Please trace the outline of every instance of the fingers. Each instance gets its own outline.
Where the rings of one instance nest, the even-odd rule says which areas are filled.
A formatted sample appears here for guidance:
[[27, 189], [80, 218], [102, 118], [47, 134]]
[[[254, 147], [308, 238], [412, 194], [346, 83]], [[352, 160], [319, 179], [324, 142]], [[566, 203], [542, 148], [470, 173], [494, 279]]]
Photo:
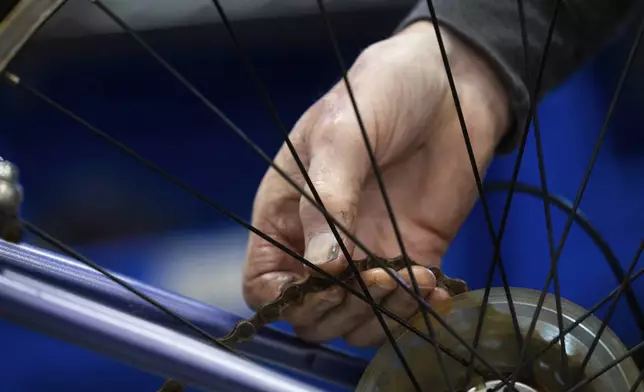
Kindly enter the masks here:
[[[355, 114], [350, 106], [339, 104], [333, 91], [318, 103], [322, 116], [315, 129], [311, 131], [308, 143], [310, 162], [308, 172], [312, 183], [328, 213], [352, 233], [354, 228], [361, 191], [367, 175], [371, 167], [369, 159]], [[300, 205], [300, 215], [306, 242], [305, 258], [316, 264], [323, 265], [326, 271], [333, 274], [338, 274], [348, 266], [345, 256], [329, 226], [327, 218], [306, 199], [302, 197]], [[341, 239], [345, 244], [350, 254], [354, 245], [346, 240], [346, 236], [338, 230]]]
[[[370, 306], [353, 295], [347, 295], [342, 303], [338, 306], [331, 309], [324, 315], [313, 322], [304, 323], [295, 329], [296, 333], [305, 340], [321, 342], [329, 340], [343, 335], [351, 330], [363, 320], [368, 318], [369, 313], [372, 311]], [[361, 273], [361, 276], [375, 302], [379, 303], [386, 295], [395, 290], [396, 286], [396, 282], [381, 269], [372, 269]], [[360, 292], [362, 291], [357, 282], [353, 282], [352, 287]]]
[[307, 328], [318, 323], [325, 314], [335, 308], [342, 303], [347, 293], [340, 286], [335, 286], [322, 292], [307, 295], [299, 306], [294, 306], [286, 308], [282, 314], [282, 318], [286, 320], [295, 328]]
[[[387, 341], [387, 337], [378, 320], [375, 316], [345, 337], [345, 341], [349, 344], [356, 347], [366, 347], [379, 346]], [[425, 297], [431, 306], [435, 306], [439, 303], [448, 299], [449, 295], [445, 290], [438, 288]], [[401, 325], [396, 321], [386, 316], [384, 317], [387, 327], [392, 333], [406, 327]], [[402, 313], [397, 315], [402, 319], [408, 321], [417, 314], [417, 308], [410, 312], [407, 312], [407, 316], [403, 318]], [[426, 333], [423, 327], [420, 332]], [[430, 321], [435, 321], [430, 315]], [[431, 326], [436, 326], [435, 322]]]
[[[271, 168], [263, 178], [256, 195], [253, 210], [252, 225], [269, 237], [298, 254], [302, 254], [304, 250], [304, 238], [299, 216], [299, 205], [300, 195], [294, 187], [285, 181], [277, 171]], [[250, 307], [256, 308], [275, 299], [286, 284], [302, 277], [305, 273], [304, 266], [299, 261], [256, 234], [250, 233], [246, 261], [244, 267], [243, 289], [244, 299]], [[286, 146], [282, 146], [275, 159], [275, 164], [300, 187], [304, 184], [301, 173], [291, 153]], [[303, 163], [307, 164], [306, 152], [303, 146], [303, 135], [292, 132], [291, 140]], [[306, 113], [301, 121], [309, 121]]]
[[[386, 335], [379, 321], [375, 315], [371, 314], [369, 317], [344, 336], [345, 340], [350, 344], [356, 346], [368, 346], [382, 343], [386, 337]], [[418, 304], [415, 298], [406, 292], [402, 287], [398, 286], [395, 291], [384, 300], [381, 305], [402, 319], [405, 320], [415, 314], [418, 309]], [[414, 266], [413, 271], [419, 287], [419, 295], [423, 298], [427, 298], [435, 290], [436, 284], [436, 279], [432, 272], [426, 268], [418, 266]], [[384, 315], [383, 316], [385, 323], [392, 332], [400, 328], [400, 325], [394, 320]], [[399, 271], [399, 275], [410, 285], [409, 287], [413, 290], [408, 272], [405, 268], [404, 270]]]
[[[371, 342], [385, 336], [380, 325], [374, 315], [372, 307], [360, 299], [350, 294], [346, 294], [342, 303], [334, 306], [328, 303], [312, 316], [308, 317], [310, 309], [304, 303], [301, 308], [288, 314], [288, 319], [293, 325], [298, 335], [305, 340], [323, 342], [341, 336], [351, 340], [351, 345], [355, 341], [361, 345], [367, 345]], [[401, 289], [396, 281], [381, 269], [371, 269], [361, 274], [375, 303], [380, 304], [404, 319], [408, 317], [415, 312], [416, 306], [415, 300]], [[419, 285], [421, 296], [426, 297], [435, 287], [436, 281], [432, 273], [426, 268], [419, 266], [414, 266], [413, 271]], [[310, 296], [311, 303], [320, 303], [322, 297], [328, 298], [325, 292]], [[410, 282], [408, 272], [402, 269], [398, 274], [406, 282]], [[355, 336], [361, 333], [369, 333], [363, 338]], [[360, 291], [359, 285], [355, 283], [353, 287]]]

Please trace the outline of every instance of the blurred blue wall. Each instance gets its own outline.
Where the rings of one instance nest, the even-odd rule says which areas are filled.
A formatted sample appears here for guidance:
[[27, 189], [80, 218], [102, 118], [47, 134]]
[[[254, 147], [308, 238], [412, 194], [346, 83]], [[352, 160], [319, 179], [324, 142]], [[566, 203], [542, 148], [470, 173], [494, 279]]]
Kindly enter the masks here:
[[[149, 256], [157, 244], [142, 221], [154, 220], [164, 231], [183, 230], [214, 236], [231, 227], [229, 222], [63, 117], [28, 96], [3, 86], [0, 96], [3, 124], [1, 155], [19, 164], [26, 193], [24, 215], [56, 234], [72, 221], [83, 228], [78, 216], [97, 226], [105, 217], [121, 213], [129, 217], [134, 239], [116, 245], [86, 244], [78, 248], [108, 268], [159, 284], [164, 266]], [[106, 41], [86, 54], [64, 64], [42, 55], [37, 59], [54, 64], [45, 70], [33, 60], [18, 59], [14, 68], [51, 96], [235, 212], [249, 219], [254, 192], [267, 165], [166, 73], [132, 45], [120, 41], [112, 46]], [[581, 208], [608, 242], [625, 266], [631, 259], [644, 232], [644, 133], [637, 92], [644, 86], [641, 72], [636, 72], [628, 83], [605, 142]], [[628, 49], [618, 42], [547, 97], [539, 109], [550, 191], [573, 201]], [[0, 322], [4, 359], [0, 367], [1, 391], [151, 391], [159, 387], [159, 379], [66, 344]], [[186, 44], [163, 47], [162, 52], [219, 107], [271, 155], [283, 141], [232, 51], [219, 36], [214, 47]], [[272, 95], [284, 122], [289, 125], [339, 77], [338, 68], [325, 41], [308, 45], [263, 47], [253, 52], [253, 58]], [[515, 197], [502, 252], [513, 285], [541, 288], [549, 265], [542, 201], [526, 196]], [[617, 284], [600, 252], [578, 228], [573, 228], [563, 253], [560, 270], [564, 296], [583, 306], [591, 306]], [[479, 205], [446, 255], [445, 270], [465, 279], [476, 289], [484, 284], [492, 248]], [[611, 326], [628, 345], [640, 340], [627, 309], [622, 305]], [[534, 138], [530, 137], [521, 173], [523, 182], [539, 185]], [[489, 172], [488, 179], [509, 179], [514, 161], [514, 154], [499, 158]], [[374, 36], [342, 41], [350, 59]], [[500, 216], [506, 193], [488, 195], [494, 217]], [[553, 208], [556, 239], [560, 235], [566, 216]], [[638, 297], [644, 302], [644, 283], [637, 284]], [[139, 233], [146, 233], [147, 241], [137, 242]], [[79, 53], [75, 47], [58, 55]], [[644, 66], [638, 59], [635, 69]]]

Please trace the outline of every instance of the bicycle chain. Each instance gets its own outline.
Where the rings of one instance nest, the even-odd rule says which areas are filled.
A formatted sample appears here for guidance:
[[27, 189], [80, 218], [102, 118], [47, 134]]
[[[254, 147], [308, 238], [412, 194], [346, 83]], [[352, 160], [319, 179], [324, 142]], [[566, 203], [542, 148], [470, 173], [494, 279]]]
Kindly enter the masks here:
[[[320, 276], [310, 276], [304, 280], [290, 285], [285, 288], [277, 299], [260, 307], [252, 317], [239, 321], [233, 329], [227, 336], [217, 339], [217, 341], [231, 348], [242, 342], [250, 341], [262, 327], [280, 319], [283, 311], [288, 307], [301, 304], [304, 297], [308, 294], [325, 291], [337, 283]], [[390, 259], [381, 258], [377, 261], [371, 257], [354, 261], [357, 271], [360, 273], [370, 269], [379, 268], [383, 264], [397, 272], [407, 266], [402, 256]], [[428, 267], [436, 278], [437, 286], [444, 289], [452, 296], [468, 291], [467, 285], [463, 280], [451, 278], [446, 275], [437, 267]], [[348, 267], [336, 278], [344, 283], [349, 283], [355, 279], [354, 269]], [[418, 264], [410, 260], [412, 266]]]

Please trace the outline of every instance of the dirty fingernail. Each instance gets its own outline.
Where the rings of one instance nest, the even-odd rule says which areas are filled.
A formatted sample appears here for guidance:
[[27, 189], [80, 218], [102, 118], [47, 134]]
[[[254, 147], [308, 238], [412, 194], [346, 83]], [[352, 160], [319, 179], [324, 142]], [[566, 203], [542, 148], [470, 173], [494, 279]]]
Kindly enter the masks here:
[[339, 246], [331, 232], [323, 232], [315, 235], [309, 239], [305, 252], [304, 258], [315, 264], [323, 264], [336, 259], [339, 255]]

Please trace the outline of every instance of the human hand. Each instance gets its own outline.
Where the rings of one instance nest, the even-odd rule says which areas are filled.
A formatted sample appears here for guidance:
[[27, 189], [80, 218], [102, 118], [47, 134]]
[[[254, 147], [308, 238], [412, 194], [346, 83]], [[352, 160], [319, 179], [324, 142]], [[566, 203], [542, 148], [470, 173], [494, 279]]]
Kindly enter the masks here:
[[[425, 266], [439, 266], [448, 245], [476, 201], [477, 191], [471, 166], [432, 24], [424, 21], [415, 23], [399, 33], [366, 49], [349, 70], [349, 79], [409, 255], [414, 261]], [[376, 255], [389, 258], [397, 256], [400, 252], [345, 84], [342, 80], [304, 113], [290, 134], [290, 138], [327, 210]], [[339, 249], [323, 215], [271, 168], [263, 178], [255, 199], [252, 224], [269, 236], [294, 250], [329, 273], [338, 274], [347, 267], [347, 261]], [[484, 60], [445, 29], [441, 29], [479, 171], [482, 175], [492, 159], [496, 147], [508, 126], [509, 108], [505, 90]], [[351, 345], [366, 346], [383, 343], [385, 336], [370, 306], [337, 286], [323, 292], [307, 295], [300, 306], [287, 309], [283, 315], [302, 339], [320, 342], [342, 337]], [[244, 270], [243, 292], [246, 301], [253, 309], [274, 300], [285, 285], [306, 276], [310, 271], [299, 262], [252, 233]], [[407, 320], [417, 311], [417, 302], [380, 268], [361, 273], [374, 301]], [[428, 268], [415, 266], [414, 271], [422, 296], [433, 302], [447, 298], [445, 290], [435, 288], [435, 278]], [[304, 189], [306, 184], [289, 150], [283, 145], [274, 162]], [[341, 236], [353, 259], [364, 258], [365, 253]], [[400, 270], [399, 277], [409, 282], [407, 270]], [[393, 320], [385, 318], [390, 328], [399, 327]]]

